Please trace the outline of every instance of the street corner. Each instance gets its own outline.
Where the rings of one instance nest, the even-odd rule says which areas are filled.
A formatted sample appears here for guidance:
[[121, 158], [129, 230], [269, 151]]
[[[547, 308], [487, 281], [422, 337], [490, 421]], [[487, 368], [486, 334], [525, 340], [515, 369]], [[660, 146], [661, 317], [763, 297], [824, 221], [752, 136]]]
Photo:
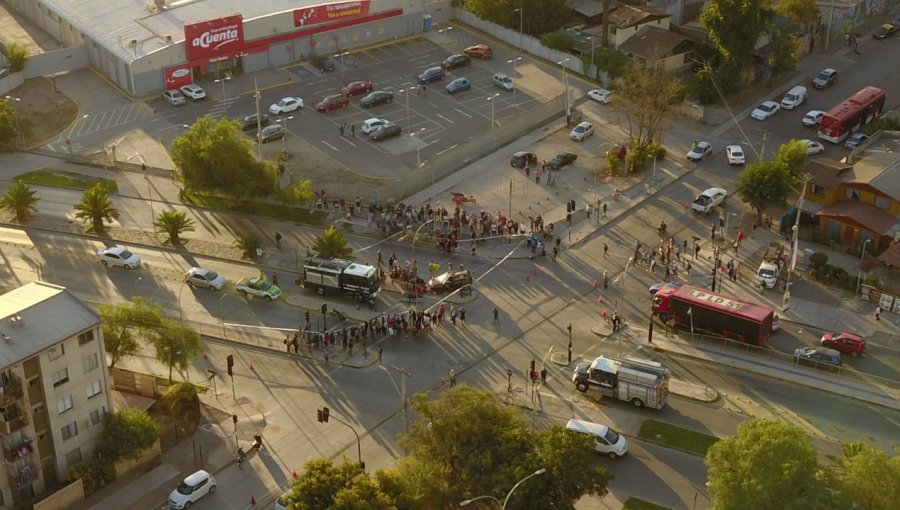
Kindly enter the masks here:
[[708, 385], [687, 382], [676, 379], [669, 379], [669, 389], [672, 394], [693, 400], [706, 403], [711, 403], [717, 401], [720, 395], [718, 391]]
[[606, 320], [602, 320], [599, 324], [591, 327], [591, 332], [596, 335], [602, 337], [611, 337], [615, 335], [620, 335], [624, 334], [623, 329], [627, 326], [621, 319], [617, 319], [620, 321], [618, 327], [614, 329], [613, 322], [613, 318], [606, 318]]
[[379, 357], [377, 350], [373, 353], [366, 348], [362, 355], [354, 356], [350, 356], [338, 364], [342, 367], [354, 369], [365, 369], [381, 363]]
[[570, 361], [568, 353], [562, 352], [553, 352], [550, 356], [551, 363], [560, 367], [566, 367], [570, 365], [574, 362], [578, 362], [580, 358], [574, 359]]

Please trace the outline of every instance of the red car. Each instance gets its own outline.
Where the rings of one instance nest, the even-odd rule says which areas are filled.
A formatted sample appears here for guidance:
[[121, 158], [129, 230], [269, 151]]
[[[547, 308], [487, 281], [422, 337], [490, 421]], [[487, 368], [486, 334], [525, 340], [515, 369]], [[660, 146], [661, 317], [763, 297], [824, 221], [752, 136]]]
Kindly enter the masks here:
[[343, 94], [334, 94], [326, 97], [320, 102], [318, 104], [316, 108], [318, 112], [324, 112], [344, 107], [349, 104], [349, 100], [347, 96]]
[[349, 83], [341, 89], [342, 93], [347, 96], [353, 96], [362, 94], [366, 94], [374, 90], [373, 82], [369, 81], [354, 81]]
[[865, 351], [866, 343], [864, 337], [850, 332], [844, 332], [839, 334], [829, 333], [824, 333], [820, 340], [821, 345], [844, 353], [848, 353], [854, 356], [862, 355]]
[[485, 59], [489, 59], [493, 56], [492, 50], [490, 47], [484, 44], [480, 44], [468, 47], [463, 52], [470, 57], [474, 58]]

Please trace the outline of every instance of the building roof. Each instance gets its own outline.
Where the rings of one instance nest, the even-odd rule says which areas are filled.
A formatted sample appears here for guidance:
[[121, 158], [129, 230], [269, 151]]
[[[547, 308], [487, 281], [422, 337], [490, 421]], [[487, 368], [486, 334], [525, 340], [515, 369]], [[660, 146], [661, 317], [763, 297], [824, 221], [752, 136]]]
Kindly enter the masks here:
[[824, 207], [817, 212], [816, 216], [826, 217], [847, 224], [884, 236], [894, 237], [895, 233], [900, 232], [900, 220], [884, 210], [868, 204], [851, 200], [841, 200], [831, 205]]
[[623, 5], [613, 10], [609, 15], [609, 23], [617, 28], [627, 28], [636, 25], [646, 23], [660, 19], [671, 17], [669, 13], [663, 9], [651, 6], [643, 6]]
[[[568, 8], [577, 13], [589, 18], [602, 15], [603, 11], [603, 0], [566, 0], [565, 4]], [[609, 10], [614, 9], [617, 3], [613, 1], [610, 4]]]
[[618, 49], [625, 53], [630, 53], [647, 59], [651, 61], [659, 60], [672, 55], [674, 49], [681, 43], [690, 40], [681, 34], [672, 31], [650, 26], [644, 26], [634, 35], [629, 38], [621, 44]]
[[852, 170], [853, 166], [843, 162], [823, 157], [821, 158], [812, 158], [807, 161], [806, 170], [812, 177], [812, 183], [826, 187], [836, 189], [844, 180], [841, 174]]
[[894, 241], [882, 254], [877, 257], [879, 261], [887, 265], [892, 265], [895, 269], [900, 267], [900, 241]]
[[876, 151], [870, 148], [865, 151], [865, 155], [853, 165], [853, 175], [847, 182], [867, 184], [892, 198], [896, 201], [900, 201], [900, 152]]
[[66, 339], [86, 331], [100, 322], [99, 315], [70, 292], [63, 287], [43, 282], [32, 282], [0, 296], [0, 368], [18, 363]]

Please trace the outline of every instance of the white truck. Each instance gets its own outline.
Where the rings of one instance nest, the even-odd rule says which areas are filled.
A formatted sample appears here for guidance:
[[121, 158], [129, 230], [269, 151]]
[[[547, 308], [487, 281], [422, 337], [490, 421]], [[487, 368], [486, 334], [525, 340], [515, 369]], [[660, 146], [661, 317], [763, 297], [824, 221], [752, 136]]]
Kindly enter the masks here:
[[590, 363], [582, 363], [576, 366], [573, 377], [576, 389], [584, 394], [597, 389], [601, 395], [631, 402], [635, 407], [651, 407], [660, 410], [665, 404], [669, 391], [669, 370], [659, 363], [649, 360], [627, 357], [608, 357], [600, 356]]
[[709, 214], [714, 208], [724, 202], [727, 196], [727, 190], [720, 188], [709, 188], [698, 195], [698, 197], [692, 202], [691, 207], [693, 211], [705, 214]]
[[757, 286], [764, 285], [765, 287], [770, 289], [775, 287], [779, 278], [781, 270], [781, 265], [779, 264], [777, 259], [768, 258], [764, 258], [758, 269], [756, 282]]

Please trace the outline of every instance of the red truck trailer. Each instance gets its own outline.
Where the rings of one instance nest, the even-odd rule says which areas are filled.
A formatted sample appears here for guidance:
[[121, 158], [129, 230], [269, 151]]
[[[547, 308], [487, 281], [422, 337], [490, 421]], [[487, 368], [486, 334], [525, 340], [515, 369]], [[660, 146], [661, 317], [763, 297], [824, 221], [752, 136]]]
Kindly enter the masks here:
[[777, 318], [772, 309], [689, 285], [683, 285], [679, 287], [663, 286], [654, 296], [653, 312], [664, 322], [674, 319], [676, 327], [691, 329], [695, 332], [712, 334], [754, 345], [764, 345], [777, 327]]

